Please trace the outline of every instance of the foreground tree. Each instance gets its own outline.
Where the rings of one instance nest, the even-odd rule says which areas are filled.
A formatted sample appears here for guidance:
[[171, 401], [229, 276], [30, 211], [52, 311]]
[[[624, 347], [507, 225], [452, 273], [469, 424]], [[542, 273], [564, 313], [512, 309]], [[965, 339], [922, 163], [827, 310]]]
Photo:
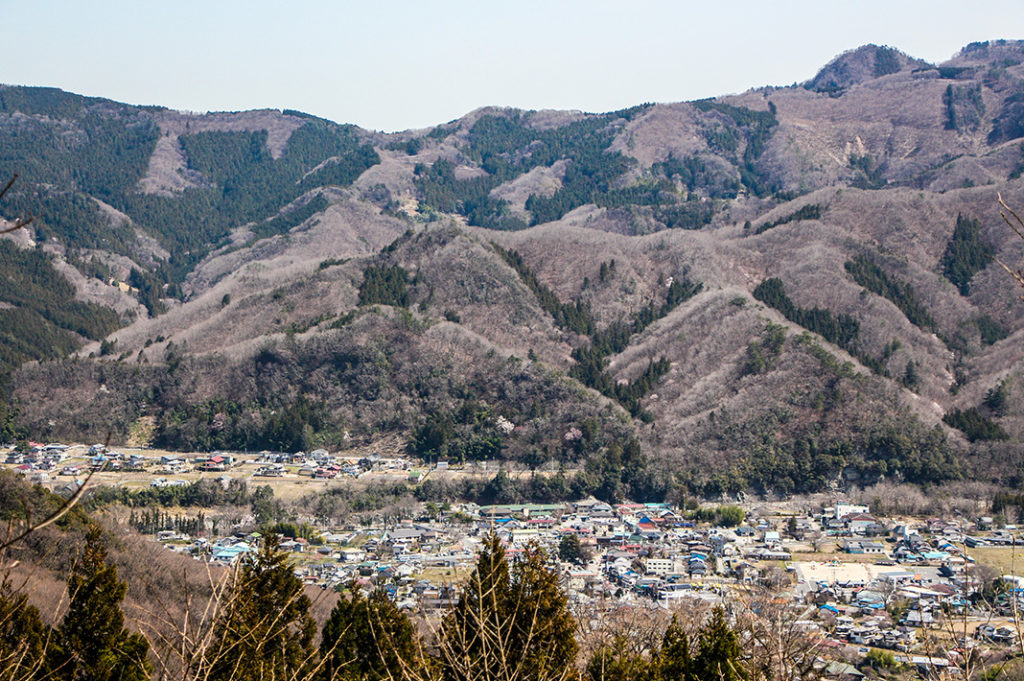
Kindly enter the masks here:
[[419, 670], [416, 641], [413, 626], [409, 619], [381, 589], [375, 590], [367, 599], [355, 584], [351, 584], [349, 597], [341, 596], [323, 627], [320, 648], [322, 664], [318, 677], [321, 681], [346, 680], [375, 681], [407, 678]]
[[747, 681], [749, 675], [743, 662], [743, 652], [737, 633], [731, 629], [726, 621], [724, 610], [719, 607], [713, 611], [711, 620], [699, 631], [697, 653], [692, 660], [692, 672], [694, 677], [701, 680], [712, 679], [719, 681]]
[[47, 645], [51, 637], [51, 631], [42, 621], [37, 609], [29, 603], [26, 595], [15, 590], [7, 578], [0, 582], [0, 681], [20, 681], [47, 677], [48, 671], [46, 656]]
[[609, 643], [603, 644], [591, 656], [586, 665], [585, 674], [590, 681], [646, 681], [657, 678], [658, 667], [657, 662], [651, 660], [631, 649], [629, 644], [624, 636], [617, 636]]
[[[1024, 240], [1024, 219], [1006, 204], [1000, 194], [998, 195], [998, 202], [1001, 208], [1000, 214], [1005, 223], [1013, 230], [1018, 237]], [[1012, 276], [1020, 287], [1024, 289], [1024, 270], [1018, 268], [1015, 270], [996, 257], [992, 258], [1007, 272]], [[1024, 300], [1024, 294], [1020, 297]]]
[[308, 677], [314, 670], [316, 624], [309, 612], [311, 604], [285, 553], [279, 549], [279, 537], [274, 534], [267, 534], [257, 552], [246, 557], [237, 571], [219, 620], [215, 625], [213, 640], [206, 652], [204, 680], [213, 681], [261, 681], [271, 679], [290, 679]]
[[693, 661], [690, 650], [690, 639], [680, 625], [674, 614], [671, 622], [664, 634], [657, 661], [658, 669], [658, 678], [662, 681], [688, 681], [692, 678], [693, 668]]
[[574, 673], [574, 662], [577, 651], [573, 620], [567, 609], [567, 597], [559, 586], [557, 574], [548, 567], [546, 555], [540, 548], [530, 545], [510, 569], [504, 549], [496, 535], [492, 535], [487, 540], [461, 598], [442, 624], [439, 663], [446, 679], [453, 681], [542, 681], [570, 678]]
[[639, 648], [629, 642], [626, 635], [619, 634], [592, 654], [586, 664], [586, 677], [592, 681], [747, 681], [750, 677], [745, 661], [747, 655], [741, 647], [739, 634], [728, 625], [723, 609], [717, 606], [711, 616], [696, 632], [688, 633], [675, 615], [662, 635], [661, 641]]
[[[823, 636], [809, 631], [804, 625], [816, 612], [815, 606], [800, 606], [778, 598], [782, 585], [765, 588], [744, 601], [745, 608], [739, 608], [735, 625], [743, 641], [749, 669], [755, 677], [781, 681], [813, 681], [821, 675], [822, 667], [819, 663], [826, 653]], [[893, 594], [882, 594], [887, 599]]]
[[149, 678], [150, 664], [147, 658], [150, 644], [142, 634], [129, 632], [124, 626], [124, 615], [120, 606], [128, 587], [117, 579], [117, 567], [106, 561], [107, 555], [99, 526], [91, 525], [87, 533], [85, 547], [69, 578], [68, 587], [70, 600], [67, 612], [57, 631], [56, 641], [49, 651], [50, 663], [54, 671], [53, 678], [79, 681], [144, 681]]

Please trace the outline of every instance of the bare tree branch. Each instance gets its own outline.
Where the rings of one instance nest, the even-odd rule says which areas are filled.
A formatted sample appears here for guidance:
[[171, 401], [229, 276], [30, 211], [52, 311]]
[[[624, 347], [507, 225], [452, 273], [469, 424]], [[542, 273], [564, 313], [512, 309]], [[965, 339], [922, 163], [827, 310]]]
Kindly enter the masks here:
[[[1000, 215], [1006, 224], [1022, 239], [1024, 239], [1024, 220], [1012, 209], [1005, 202], [1000, 193], [997, 192], [998, 202], [1001, 207]], [[993, 256], [993, 260], [998, 264], [1017, 281], [1018, 285], [1024, 288], [1024, 270], [1018, 269], [1015, 271], [997, 257]], [[1024, 293], [1019, 297], [1024, 301]]]
[[[0, 235], [9, 233], [24, 228], [33, 221], [34, 216], [30, 215], [29, 216], [17, 219], [12, 227], [7, 228], [0, 230]], [[0, 201], [3, 197], [13, 185], [19, 176], [15, 173], [9, 182], [8, 182], [0, 192]]]

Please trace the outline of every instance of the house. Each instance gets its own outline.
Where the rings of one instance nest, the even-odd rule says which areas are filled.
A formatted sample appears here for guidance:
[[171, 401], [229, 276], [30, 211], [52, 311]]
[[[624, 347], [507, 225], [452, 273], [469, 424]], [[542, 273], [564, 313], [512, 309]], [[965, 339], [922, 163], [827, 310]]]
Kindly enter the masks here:
[[219, 455], [215, 455], [210, 457], [200, 465], [200, 469], [204, 471], [227, 471], [230, 465], [228, 458]]
[[877, 542], [861, 540], [845, 540], [843, 543], [843, 551], [852, 554], [874, 554], [879, 555], [884, 554], [885, 548], [884, 544]]
[[750, 583], [754, 581], [758, 575], [759, 571], [757, 567], [746, 561], [740, 561], [731, 567], [738, 580], [742, 583]]
[[866, 588], [857, 592], [852, 602], [858, 607], [876, 610], [884, 607], [885, 603], [885, 599], [884, 595], [878, 592]]
[[898, 655], [894, 657], [898, 663], [915, 666], [920, 674], [925, 678], [935, 678], [944, 673], [952, 664], [948, 658], [944, 657], [916, 655]]
[[989, 623], [983, 623], [978, 625], [974, 633], [975, 638], [982, 639], [990, 638], [995, 631], [995, 626]]
[[1017, 630], [1012, 625], [1006, 624], [996, 627], [989, 637], [993, 642], [1005, 644], [1011, 643], [1017, 640], [1018, 636]]
[[365, 551], [355, 548], [344, 548], [339, 552], [342, 561], [347, 562], [359, 563], [365, 560], [367, 555]]
[[821, 673], [824, 678], [831, 679], [850, 680], [863, 678], [865, 675], [854, 666], [848, 663], [839, 661], [830, 661], [824, 668]]
[[222, 545], [215, 547], [211, 555], [213, 561], [229, 564], [234, 562], [238, 557], [247, 553], [251, 550], [251, 546], [243, 541], [228, 545]]
[[835, 535], [849, 532], [844, 520], [841, 520], [833, 518], [825, 518], [822, 523], [822, 527], [829, 535]]
[[869, 527], [878, 525], [875, 518], [869, 514], [865, 513], [858, 513], [856, 514], [850, 514], [844, 517], [844, 522], [846, 526], [852, 534], [856, 534], [865, 535]]
[[407, 545], [416, 545], [425, 534], [423, 530], [417, 528], [399, 527], [391, 531], [388, 535], [389, 540], [394, 544]]
[[745, 558], [759, 560], [790, 561], [792, 557], [790, 553], [784, 549], [778, 548], [775, 549], [764, 547], [748, 550], [744, 555]]
[[907, 626], [922, 628], [930, 628], [936, 625], [937, 621], [929, 610], [914, 609], [907, 612], [902, 623]]

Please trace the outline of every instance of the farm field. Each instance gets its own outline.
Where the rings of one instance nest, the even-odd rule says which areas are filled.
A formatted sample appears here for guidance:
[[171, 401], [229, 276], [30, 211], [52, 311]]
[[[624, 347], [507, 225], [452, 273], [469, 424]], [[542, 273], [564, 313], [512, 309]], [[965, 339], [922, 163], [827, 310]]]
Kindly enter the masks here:
[[1009, 575], [1024, 576], [1024, 549], [1004, 546], [1000, 547], [978, 547], [968, 551], [978, 564], [991, 566], [1002, 575]]

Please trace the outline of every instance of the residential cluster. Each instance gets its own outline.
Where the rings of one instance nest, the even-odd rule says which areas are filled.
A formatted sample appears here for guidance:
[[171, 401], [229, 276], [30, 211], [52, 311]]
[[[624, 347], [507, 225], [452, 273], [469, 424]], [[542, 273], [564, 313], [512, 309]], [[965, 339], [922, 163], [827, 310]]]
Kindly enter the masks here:
[[[990, 518], [906, 522], [873, 517], [864, 506], [841, 504], [794, 516], [760, 517], [754, 513], [737, 527], [717, 527], [693, 521], [687, 511], [664, 504], [609, 504], [592, 499], [562, 504], [458, 505], [430, 517], [326, 531], [317, 539], [286, 539], [282, 545], [294, 555], [297, 573], [309, 583], [332, 589], [349, 585], [386, 589], [402, 608], [429, 610], [446, 607], [458, 596], [458, 586], [473, 567], [480, 544], [492, 531], [498, 534], [512, 558], [532, 542], [546, 548], [572, 602], [591, 607], [656, 604], [668, 609], [700, 600], [709, 604], [741, 602], [766, 589], [777, 590], [807, 620], [800, 625], [821, 635], [824, 647], [851, 647], [864, 654], [871, 648], [890, 649], [898, 660], [924, 668], [946, 666], [958, 650], [951, 647], [945, 656], [923, 655], [927, 631], [960, 631], [959, 651], [972, 646], [1007, 646], [1018, 641], [1012, 615], [1015, 604], [1024, 609], [1024, 581], [979, 569], [972, 551], [1021, 542], [1013, 527], [994, 529]], [[158, 537], [171, 548], [227, 565], [254, 547], [259, 533], [226, 537], [185, 537], [169, 532]]]
[[[591, 499], [554, 504], [424, 506], [419, 518], [379, 518], [366, 524], [314, 529], [283, 540], [282, 547], [293, 554], [297, 574], [309, 584], [329, 589], [349, 587], [382, 588], [403, 608], [432, 611], [448, 607], [458, 596], [458, 588], [472, 570], [484, 538], [496, 532], [512, 559], [532, 542], [546, 549], [572, 602], [585, 607], [659, 606], [672, 608], [694, 602], [737, 604], [768, 588], [800, 612], [802, 627], [821, 636], [823, 646], [892, 650], [897, 659], [929, 671], [951, 664], [950, 658], [974, 646], [1003, 647], [1019, 642], [1014, 613], [1024, 606], [1024, 581], [985, 567], [985, 551], [1014, 551], [1021, 539], [1014, 526], [996, 527], [992, 517], [937, 519], [881, 518], [864, 506], [845, 503], [793, 513], [732, 508], [740, 514], [708, 514], [667, 504], [609, 503]], [[396, 472], [404, 476], [444, 473], [440, 466], [418, 471], [408, 459], [374, 456], [341, 460], [321, 450], [293, 455], [268, 453], [245, 462], [253, 478], [307, 476], [311, 478], [358, 477], [372, 471]], [[216, 536], [200, 530], [194, 537], [165, 529], [155, 537], [170, 549], [227, 566], [256, 547], [260, 532]], [[197, 470], [215, 472], [231, 470], [241, 464], [233, 454], [215, 453], [189, 458], [169, 455], [142, 463], [157, 476], [148, 483], [154, 487], [188, 484], [167, 475]], [[6, 462], [28, 474], [56, 470], [65, 459], [66, 446], [48, 445], [8, 455]], [[138, 455], [123, 455], [95, 444], [82, 466], [139, 466]], [[942, 656], [922, 655], [926, 630], [947, 631], [955, 622], [961, 634]]]

